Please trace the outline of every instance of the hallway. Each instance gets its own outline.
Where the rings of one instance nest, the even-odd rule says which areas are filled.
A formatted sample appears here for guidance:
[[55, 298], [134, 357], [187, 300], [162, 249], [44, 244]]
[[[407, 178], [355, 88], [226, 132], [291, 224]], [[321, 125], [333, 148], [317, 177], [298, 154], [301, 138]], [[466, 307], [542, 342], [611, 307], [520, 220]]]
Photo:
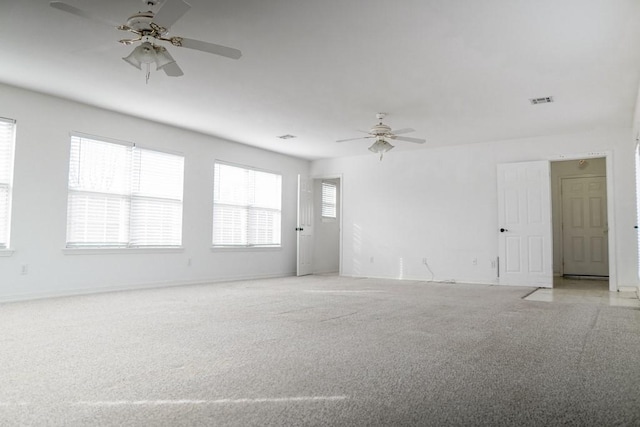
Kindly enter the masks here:
[[573, 303], [594, 304], [605, 305], [619, 307], [631, 307], [640, 308], [640, 300], [635, 292], [609, 292], [609, 284], [607, 280], [581, 279], [561, 277], [556, 277], [554, 280], [554, 288], [550, 289], [546, 288], [539, 288], [523, 299], [531, 301]]

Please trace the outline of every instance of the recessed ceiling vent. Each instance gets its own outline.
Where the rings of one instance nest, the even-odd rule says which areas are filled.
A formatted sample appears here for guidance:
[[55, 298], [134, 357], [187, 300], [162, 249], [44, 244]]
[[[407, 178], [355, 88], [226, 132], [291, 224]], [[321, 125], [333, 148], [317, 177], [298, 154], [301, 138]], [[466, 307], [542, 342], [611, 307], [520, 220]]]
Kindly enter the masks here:
[[287, 134], [283, 135], [277, 137], [284, 140], [296, 138], [296, 136], [290, 134]]
[[533, 105], [549, 103], [554, 102], [554, 100], [552, 96], [548, 96], [550, 97], [532, 98], [530, 100], [531, 104]]

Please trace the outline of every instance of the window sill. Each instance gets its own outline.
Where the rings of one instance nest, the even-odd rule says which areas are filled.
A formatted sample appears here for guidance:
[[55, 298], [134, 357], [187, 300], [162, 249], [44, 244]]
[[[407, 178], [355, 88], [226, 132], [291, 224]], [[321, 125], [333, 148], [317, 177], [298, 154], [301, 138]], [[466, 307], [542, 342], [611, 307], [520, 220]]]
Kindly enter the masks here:
[[94, 255], [117, 254], [147, 254], [170, 253], [180, 253], [184, 252], [184, 247], [171, 247], [127, 248], [108, 248], [63, 248], [61, 252], [65, 255]]
[[9, 249], [0, 249], [0, 257], [9, 257], [13, 255], [14, 251], [15, 250]]
[[267, 252], [278, 251], [282, 250], [282, 246], [272, 247], [244, 247], [222, 246], [209, 247], [212, 252]]

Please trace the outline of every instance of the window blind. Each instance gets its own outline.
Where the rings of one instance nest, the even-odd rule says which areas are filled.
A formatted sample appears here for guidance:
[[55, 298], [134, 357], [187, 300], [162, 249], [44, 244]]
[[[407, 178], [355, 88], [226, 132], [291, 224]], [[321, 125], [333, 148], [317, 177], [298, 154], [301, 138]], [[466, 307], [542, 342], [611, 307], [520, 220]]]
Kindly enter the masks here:
[[281, 246], [281, 175], [248, 168], [230, 165], [216, 162], [214, 166], [213, 246], [230, 247], [266, 247]]
[[131, 246], [181, 246], [183, 179], [184, 160], [181, 156], [145, 149], [140, 149], [134, 148], [133, 186], [131, 202]]
[[321, 190], [321, 216], [325, 218], [336, 218], [337, 216], [336, 210], [337, 200], [337, 187], [335, 183], [327, 182], [322, 181]]
[[78, 136], [72, 136], [69, 175], [67, 247], [171, 247], [181, 245], [182, 219], [182, 200], [184, 157], [136, 147], [132, 145], [116, 143]]
[[12, 185], [15, 137], [15, 121], [10, 119], [0, 118], [0, 249], [5, 249], [9, 247], [10, 226], [11, 206]]

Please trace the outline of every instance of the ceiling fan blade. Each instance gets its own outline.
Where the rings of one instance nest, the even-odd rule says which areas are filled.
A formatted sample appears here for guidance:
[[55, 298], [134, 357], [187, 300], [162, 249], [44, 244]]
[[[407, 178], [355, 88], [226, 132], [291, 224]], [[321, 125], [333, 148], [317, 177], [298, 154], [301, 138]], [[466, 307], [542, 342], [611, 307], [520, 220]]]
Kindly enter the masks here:
[[185, 38], [181, 38], [181, 42], [180, 46], [191, 49], [197, 50], [222, 56], [227, 57], [233, 59], [238, 59], [242, 56], [242, 52], [240, 50], [224, 46], [193, 39]]
[[178, 65], [176, 62], [172, 62], [163, 66], [162, 69], [165, 72], [167, 76], [174, 77], [178, 77], [184, 75], [183, 71], [182, 70]]
[[159, 26], [167, 30], [191, 8], [189, 4], [182, 0], [165, 0], [164, 4], [160, 8], [154, 15], [153, 22]]
[[103, 18], [70, 5], [63, 2], [57, 1], [50, 1], [49, 5], [53, 8], [87, 19], [115, 28], [120, 25]]
[[421, 144], [426, 142], [426, 140], [425, 139], [421, 139], [408, 137], [395, 136], [391, 136], [391, 139], [403, 141], [416, 143]]
[[366, 136], [364, 137], [349, 138], [347, 139], [337, 140], [338, 143], [352, 141], [364, 139], [373, 138], [373, 136]]
[[397, 135], [407, 133], [415, 132], [415, 130], [411, 128], [403, 128], [405, 129], [393, 130], [392, 129], [391, 133]]

